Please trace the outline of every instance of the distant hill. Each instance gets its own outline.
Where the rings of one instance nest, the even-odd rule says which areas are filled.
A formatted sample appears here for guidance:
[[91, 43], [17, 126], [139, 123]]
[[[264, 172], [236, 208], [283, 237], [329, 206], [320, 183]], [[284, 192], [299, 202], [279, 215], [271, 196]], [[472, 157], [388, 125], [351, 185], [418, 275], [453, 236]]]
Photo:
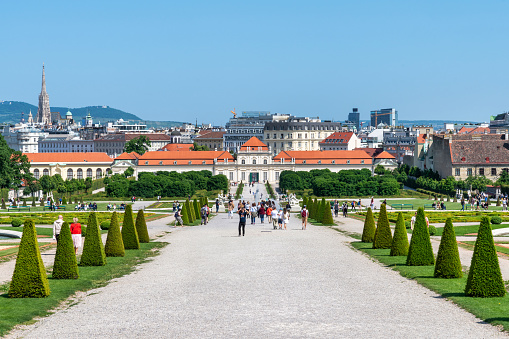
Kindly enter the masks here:
[[479, 122], [467, 121], [444, 120], [443, 120], [398, 120], [398, 124], [406, 127], [410, 127], [414, 125], [424, 125], [428, 126], [430, 125], [434, 127], [444, 127], [445, 122], [446, 123], [450, 123], [462, 125], [463, 124], [479, 124]]

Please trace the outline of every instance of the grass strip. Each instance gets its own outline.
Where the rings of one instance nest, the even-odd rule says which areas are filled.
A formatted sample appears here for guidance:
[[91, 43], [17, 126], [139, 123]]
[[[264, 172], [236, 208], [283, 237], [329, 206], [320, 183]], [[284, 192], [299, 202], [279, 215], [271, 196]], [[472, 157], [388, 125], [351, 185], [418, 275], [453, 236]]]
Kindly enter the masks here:
[[159, 250], [168, 244], [164, 242], [153, 242], [140, 244], [140, 250], [134, 250], [126, 251], [125, 257], [108, 257], [108, 262], [106, 266], [90, 267], [79, 267], [80, 278], [76, 280], [65, 280], [49, 279], [51, 294], [48, 298], [9, 298], [7, 293], [9, 288], [9, 283], [0, 286], [1, 295], [0, 296], [0, 337], [9, 332], [14, 326], [31, 321], [35, 317], [41, 317], [50, 314], [51, 310], [55, 308], [72, 295], [79, 291], [85, 291], [104, 286], [112, 279], [120, 277], [133, 271], [137, 265], [147, 261], [151, 257], [157, 255]]
[[364, 252], [387, 267], [399, 272], [402, 276], [416, 281], [425, 287], [439, 294], [444, 298], [451, 301], [484, 321], [493, 325], [501, 325], [507, 331], [509, 327], [509, 295], [503, 297], [489, 298], [480, 298], [466, 297], [464, 291], [468, 274], [458, 279], [444, 279], [434, 278], [434, 266], [406, 266], [406, 256], [390, 256], [390, 249], [372, 249], [372, 243], [352, 242], [351, 245], [356, 249]]

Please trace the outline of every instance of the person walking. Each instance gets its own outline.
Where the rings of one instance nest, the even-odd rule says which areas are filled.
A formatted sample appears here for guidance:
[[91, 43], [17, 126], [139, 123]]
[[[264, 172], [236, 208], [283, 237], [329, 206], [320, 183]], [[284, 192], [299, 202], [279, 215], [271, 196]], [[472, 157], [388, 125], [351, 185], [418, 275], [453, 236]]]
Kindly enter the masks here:
[[306, 205], [304, 205], [302, 211], [301, 209], [302, 225], [302, 229], [305, 230], [306, 230], [307, 226], [307, 221], [309, 213], [309, 212], [306, 207]]
[[74, 216], [73, 221], [73, 222], [70, 226], [70, 230], [75, 251], [75, 255], [77, 255], [78, 248], [80, 248], [82, 243], [82, 236], [81, 225], [82, 224], [78, 223], [78, 218]]
[[180, 226], [183, 226], [183, 222], [181, 214], [181, 210], [182, 209], [178, 208], [174, 216], [175, 216], [176, 222], [175, 226], [177, 226], [177, 224], [180, 224]]
[[278, 213], [278, 225], [279, 229], [282, 229], [283, 225], [283, 220], [284, 216], [283, 211], [281, 208]]
[[218, 213], [219, 209], [219, 199], [216, 199], [215, 203], [216, 209], [216, 213]]
[[207, 207], [205, 203], [200, 210], [201, 218], [201, 225], [207, 225]]
[[275, 206], [274, 207], [271, 212], [271, 217], [274, 230], [275, 229], [277, 229], [278, 225], [278, 212]]
[[238, 236], [240, 237], [242, 232], [242, 236], [246, 235], [245, 234], [245, 229], [247, 216], [249, 213], [245, 210], [244, 206], [242, 206], [238, 213], [239, 215], [239, 223], [238, 230], [239, 234]]
[[270, 204], [269, 203], [266, 211], [266, 214], [268, 223], [271, 223], [272, 215], [272, 209]]
[[57, 242], [58, 244], [60, 232], [64, 221], [62, 215], [59, 215], [57, 220], [54, 222], [53, 227], [53, 240], [54, 238]]
[[461, 207], [462, 205], [461, 211], [462, 211], [466, 210], [464, 209], [465, 207], [465, 200], [463, 197], [461, 200]]
[[287, 227], [287, 226], [289, 222], [290, 216], [290, 212], [285, 208], [283, 211], [283, 222], [284, 228], [286, 231]]
[[233, 213], [234, 205], [232, 201], [230, 200], [228, 204], [228, 218], [231, 219], [233, 218]]
[[264, 223], [264, 219], [266, 211], [263, 204], [261, 204], [258, 210], [258, 214], [260, 218], [262, 224]]
[[251, 224], [255, 224], [257, 213], [257, 208], [255, 203], [252, 203], [252, 205], [250, 209], [251, 223]]

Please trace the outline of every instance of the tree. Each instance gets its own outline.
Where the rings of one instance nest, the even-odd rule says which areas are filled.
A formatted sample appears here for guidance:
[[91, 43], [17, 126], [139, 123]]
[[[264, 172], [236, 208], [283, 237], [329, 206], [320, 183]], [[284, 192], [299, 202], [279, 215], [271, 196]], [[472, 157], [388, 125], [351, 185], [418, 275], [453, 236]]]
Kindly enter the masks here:
[[125, 249], [138, 249], [140, 248], [139, 244], [139, 240], [138, 236], [133, 219], [132, 205], [127, 205], [124, 213], [124, 217], [122, 231], [122, 237]]
[[447, 218], [443, 231], [439, 248], [434, 273], [434, 278], [458, 278], [462, 277], [462, 270], [455, 233], [451, 218]]
[[391, 248], [392, 242], [392, 235], [389, 222], [386, 211], [386, 204], [381, 204], [378, 221], [377, 222], [377, 226], [373, 243], [373, 249], [387, 249]]
[[381, 175], [385, 174], [386, 170], [385, 170], [384, 166], [379, 164], [379, 165], [376, 166], [374, 172], [376, 174]]
[[143, 210], [140, 209], [137, 214], [136, 223], [136, 230], [139, 238], [139, 242], [142, 243], [148, 243], [150, 242], [150, 238], [148, 232]]
[[409, 247], [408, 237], [404, 220], [402, 212], [399, 212], [397, 220], [393, 240], [392, 242], [390, 256], [407, 256]]
[[182, 214], [182, 221], [184, 225], [190, 225], [188, 214], [187, 210], [186, 205], [184, 202], [182, 205], [181, 216]]
[[328, 204], [325, 200], [325, 198], [322, 198], [320, 205], [319, 211], [317, 217], [318, 217], [317, 221], [321, 223], [322, 223], [323, 217]]
[[223, 190], [223, 192], [227, 192], [228, 188], [228, 180], [226, 176], [222, 174], [218, 174], [220, 175], [215, 175], [210, 178], [207, 182], [207, 189], [208, 191], [217, 190]]
[[113, 212], [110, 221], [110, 225], [108, 231], [107, 238], [105, 246], [105, 253], [107, 257], [121, 257], [125, 256], [125, 250], [121, 232], [120, 229], [117, 212]]
[[185, 203], [188, 216], [190, 223], [193, 223], [196, 219], [197, 221], [197, 217], [195, 214], [194, 207], [193, 209], [190, 203], [188, 198]]
[[429, 234], [428, 228], [425, 217], [424, 211], [421, 206], [417, 211], [416, 221], [414, 227], [410, 244], [407, 258], [407, 262], [406, 262], [408, 266], [425, 266], [434, 264], [434, 257]]
[[23, 155], [21, 151], [15, 151], [9, 147], [3, 136], [0, 136], [0, 188], [11, 188], [15, 189], [21, 187], [23, 181], [26, 182], [30, 182], [35, 181], [30, 171], [30, 164], [26, 155]]
[[143, 155], [147, 150], [148, 152], [150, 145], [151, 147], [151, 143], [147, 136], [143, 135], [139, 136], [139, 137], [132, 139], [125, 144], [124, 151], [128, 153], [135, 152], [141, 155]]
[[334, 225], [334, 223], [331, 210], [330, 205], [329, 203], [326, 203], [326, 207], [325, 207], [323, 216], [322, 221], [321, 220], [322, 225]]
[[376, 228], [374, 219], [372, 211], [370, 207], [369, 207], [366, 215], [362, 236], [362, 242], [371, 243], [375, 240], [374, 239]]
[[104, 248], [101, 237], [100, 230], [95, 212], [91, 212], [89, 215], [88, 221], [86, 229], [86, 234], [83, 248], [83, 252], [81, 257], [80, 266], [104, 266], [106, 263], [106, 257]]
[[129, 167], [124, 171], [124, 175], [127, 179], [127, 177], [131, 177], [134, 173], [134, 171], [133, 167]]
[[193, 146], [191, 149], [193, 151], [209, 151], [209, 148], [205, 145], [201, 146], [199, 145], [195, 142], [194, 141]]
[[71, 234], [68, 222], [64, 222], [61, 229], [55, 257], [54, 261], [52, 277], [54, 279], [78, 279], [79, 277], [78, 266]]
[[92, 178], [88, 177], [87, 177], [84, 182], [85, 188], [85, 192], [89, 193], [88, 192], [88, 191], [93, 185], [93, 183]]
[[37, 239], [36, 229], [33, 220], [27, 219], [24, 223], [23, 232], [19, 248], [14, 271], [9, 289], [9, 297], [14, 298], [38, 298], [45, 297], [50, 295], [50, 290], [45, 268], [41, 257]]
[[195, 198], [192, 204], [194, 208], [195, 215], [199, 217], [197, 218], [201, 218], [200, 211], [201, 206], [199, 206], [198, 202]]
[[498, 258], [493, 239], [491, 226], [489, 217], [482, 216], [480, 225], [468, 276], [465, 291], [465, 295], [473, 297], [500, 297], [504, 296], [506, 292], [500, 269]]

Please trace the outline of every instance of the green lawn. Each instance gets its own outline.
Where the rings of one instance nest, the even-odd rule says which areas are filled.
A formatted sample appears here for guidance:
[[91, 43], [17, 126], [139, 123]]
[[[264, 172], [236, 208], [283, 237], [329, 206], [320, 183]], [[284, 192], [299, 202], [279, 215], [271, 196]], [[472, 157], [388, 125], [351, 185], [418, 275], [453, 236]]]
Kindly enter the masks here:
[[[29, 203], [27, 202], [28, 207], [30, 207], [30, 212], [40, 212], [44, 211], [44, 207], [40, 206], [39, 204], [35, 207], [31, 206], [31, 202]], [[107, 206], [109, 202], [96, 202], [97, 204], [97, 210], [100, 211], [107, 211]], [[74, 203], [69, 203], [65, 205], [66, 207], [66, 211], [74, 211], [75, 209], [76, 204]], [[116, 204], [118, 210], [118, 208], [122, 202], [127, 204], [131, 204], [130, 200], [128, 201], [116, 201], [112, 200], [110, 204]], [[10, 211], [8, 212], [16, 212], [16, 210], [11, 208]], [[5, 210], [0, 210], [2, 212], [7, 212], [7, 209]], [[90, 201], [86, 201], [83, 203], [90, 203]], [[49, 211], [47, 206], [45, 211]], [[7, 208], [10, 208], [8, 205]], [[55, 213], [58, 212], [57, 210]]]
[[[500, 216], [504, 222], [509, 222], [509, 213], [500, 211], [484, 212], [486, 211], [464, 211], [466, 212], [458, 211], [442, 211], [426, 210], [425, 213], [431, 223], [444, 223], [448, 217], [452, 218], [453, 223], [458, 222], [480, 222], [482, 216], [486, 216], [491, 217], [496, 216]], [[399, 212], [392, 210], [387, 213], [389, 221], [395, 223], [397, 219], [398, 213], [402, 213], [405, 221], [410, 221], [413, 215], [415, 215], [415, 211], [409, 211]], [[350, 215], [353, 217], [360, 220], [364, 220], [366, 213], [365, 211]], [[376, 221], [380, 212], [376, 211], [373, 214]]]
[[[29, 218], [33, 219], [36, 225], [52, 225], [60, 213], [56, 212], [28, 212], [24, 213], [0, 213], [0, 224], [9, 225], [11, 224], [12, 219], [17, 218], [23, 220]], [[80, 224], [86, 224], [88, 220], [89, 212], [66, 212], [62, 213], [64, 220], [71, 223], [74, 217], [78, 217]], [[96, 214], [99, 224], [103, 221], [111, 219], [112, 212], [96, 212]], [[150, 221], [165, 217], [168, 214], [163, 214], [145, 213], [145, 218], [147, 222]], [[123, 222], [124, 211], [117, 211], [119, 222]]]
[[[474, 251], [475, 241], [464, 241], [458, 244], [458, 245], [465, 248]], [[499, 254], [502, 253], [506, 255], [509, 255], [509, 248], [504, 247], [500, 246], [496, 246], [496, 250]], [[509, 244], [509, 242], [496, 242], [495, 245], [500, 244]]]
[[[432, 202], [440, 203], [440, 201], [431, 200], [425, 199], [408, 199], [404, 200], [387, 200], [387, 205], [400, 204], [412, 204], [415, 211], [419, 207], [424, 207], [425, 203], [427, 205], [434, 203]], [[447, 210], [461, 210], [461, 202], [450, 202], [444, 201]], [[492, 210], [501, 211], [503, 207], [499, 206], [495, 206], [495, 201], [490, 206], [488, 210]], [[466, 211], [470, 211], [470, 208], [465, 207]], [[433, 210], [428, 206], [426, 210]], [[386, 197], [389, 198], [391, 197]]]
[[378, 249], [374, 250], [371, 243], [353, 242], [353, 247], [366, 253], [388, 267], [399, 272], [402, 276], [415, 280], [422, 285], [436, 292], [446, 298], [488, 323], [495, 325], [502, 325], [505, 330], [509, 330], [509, 296], [493, 298], [474, 298], [465, 296], [464, 289], [466, 284], [467, 276], [457, 279], [439, 279], [433, 277], [434, 270], [434, 266], [406, 266], [406, 256], [401, 256], [393, 257], [389, 256], [390, 250], [388, 249], [382, 250]]

